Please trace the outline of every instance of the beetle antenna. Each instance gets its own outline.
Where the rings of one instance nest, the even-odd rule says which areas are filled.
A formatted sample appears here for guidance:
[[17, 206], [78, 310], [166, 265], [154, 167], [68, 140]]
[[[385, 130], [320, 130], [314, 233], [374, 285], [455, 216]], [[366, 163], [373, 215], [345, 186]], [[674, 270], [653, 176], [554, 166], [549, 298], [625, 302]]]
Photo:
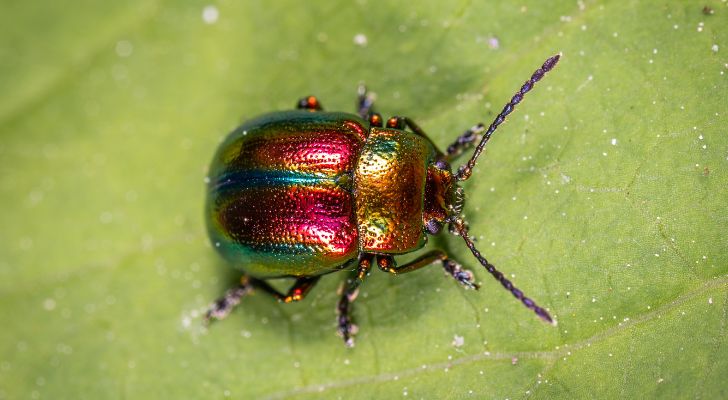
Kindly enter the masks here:
[[537, 81], [542, 79], [544, 75], [556, 65], [560, 58], [561, 53], [547, 59], [540, 68], [535, 71], [531, 76], [514, 95], [497, 116], [486, 131], [468, 163], [461, 166], [455, 176], [458, 181], [462, 181], [467, 180], [470, 176], [478, 158], [484, 149], [491, 136], [499, 126], [513, 110], [517, 104], [521, 102], [526, 93], [530, 91]]
[[494, 278], [500, 282], [503, 287], [510, 291], [512, 295], [522, 302], [528, 308], [532, 310], [543, 320], [555, 326], [556, 322], [545, 309], [539, 306], [531, 299], [525, 296], [522, 291], [517, 288], [505, 277], [503, 273], [497, 270], [493, 264], [489, 263], [487, 259], [477, 250], [472, 240], [468, 235], [464, 222], [458, 218], [451, 225], [454, 229], [455, 233], [463, 238], [467, 246], [476, 258]]

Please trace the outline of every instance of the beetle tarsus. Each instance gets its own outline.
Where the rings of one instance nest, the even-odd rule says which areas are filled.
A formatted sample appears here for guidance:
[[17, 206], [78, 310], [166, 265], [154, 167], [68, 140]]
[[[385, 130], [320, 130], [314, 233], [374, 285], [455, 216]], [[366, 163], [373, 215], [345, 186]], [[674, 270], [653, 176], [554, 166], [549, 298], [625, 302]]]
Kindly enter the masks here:
[[337, 317], [338, 333], [343, 339], [347, 347], [354, 347], [354, 342], [353, 336], [358, 332], [358, 327], [352, 321], [351, 312], [352, 314], [351, 305], [358, 295], [359, 287], [369, 272], [372, 267], [375, 255], [367, 253], [361, 253], [358, 262], [358, 266], [351, 278], [346, 281], [340, 294], [340, 298], [337, 307]]
[[480, 288], [474, 281], [474, 275], [471, 270], [463, 269], [461, 265], [454, 261], [450, 259], [444, 259], [443, 262], [443, 267], [447, 273], [460, 283], [460, 284], [466, 288], [477, 290]]
[[374, 103], [376, 96], [372, 93], [367, 90], [366, 86], [363, 83], [358, 86], [357, 91], [357, 113], [361, 118], [366, 119], [370, 119], [370, 116], [374, 114]]
[[237, 286], [227, 291], [224, 296], [214, 301], [205, 314], [204, 320], [205, 324], [209, 324], [213, 320], [221, 320], [228, 316], [233, 309], [240, 303], [241, 299], [250, 293], [253, 289], [252, 285], [248, 281], [247, 277], [243, 277]]
[[338, 333], [344, 340], [346, 347], [354, 347], [354, 341], [353, 337], [358, 330], [357, 325], [353, 324], [350, 314], [350, 306], [351, 302], [349, 296], [345, 294], [341, 298], [337, 307], [338, 319]]
[[455, 142], [448, 146], [446, 153], [448, 161], [452, 161], [474, 145], [477, 142], [481, 140], [482, 134], [485, 130], [485, 127], [483, 123], [478, 123], [466, 131], [457, 138]]

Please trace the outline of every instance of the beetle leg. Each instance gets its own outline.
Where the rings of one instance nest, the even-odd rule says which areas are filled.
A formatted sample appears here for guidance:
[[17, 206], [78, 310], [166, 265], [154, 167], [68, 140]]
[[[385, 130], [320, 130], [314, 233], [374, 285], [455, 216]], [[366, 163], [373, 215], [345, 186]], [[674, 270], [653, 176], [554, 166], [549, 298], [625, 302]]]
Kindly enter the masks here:
[[462, 285], [469, 288], [478, 290], [479, 286], [474, 281], [474, 275], [470, 270], [464, 269], [456, 262], [448, 257], [446, 253], [440, 250], [433, 250], [410, 262], [400, 266], [397, 266], [392, 256], [378, 256], [377, 263], [380, 269], [386, 272], [396, 275], [414, 271], [432, 264], [440, 260], [445, 271]]
[[475, 125], [466, 131], [456, 139], [456, 141], [449, 146], [446, 151], [448, 161], [451, 161], [457, 158], [464, 152], [470, 148], [482, 138], [482, 134], [485, 130], [484, 123], [480, 123]]
[[374, 110], [374, 104], [375, 96], [371, 93], [369, 93], [365, 85], [360, 84], [357, 90], [358, 95], [357, 100], [357, 114], [362, 118], [368, 121], [371, 127], [383, 127], [383, 120], [381, 115]]
[[319, 101], [315, 96], [308, 96], [300, 99], [297, 103], [297, 109], [303, 109], [313, 111], [323, 111], [323, 107]]
[[360, 84], [357, 89], [357, 113], [360, 117], [364, 119], [368, 119], [371, 114], [374, 114], [374, 104], [375, 96], [369, 92], [364, 84]]
[[264, 281], [243, 275], [238, 285], [233, 288], [228, 290], [223, 297], [215, 301], [205, 314], [205, 321], [208, 322], [213, 319], [221, 320], [225, 318], [240, 302], [242, 298], [249, 294], [255, 289], [259, 289], [272, 295], [279, 301], [287, 303], [302, 300], [317, 282], [320, 276], [298, 278], [285, 296]]
[[355, 299], [358, 293], [358, 288], [370, 270], [374, 259], [374, 255], [369, 253], [362, 253], [359, 257], [358, 266], [354, 274], [346, 283], [337, 306], [338, 320], [337, 318], [338, 328], [338, 332], [344, 340], [347, 347], [353, 347], [354, 343], [353, 336], [357, 331], [357, 327], [353, 324], [351, 316], [351, 304]]
[[320, 278], [320, 276], [314, 276], [310, 277], [298, 277], [292, 286], [285, 295], [280, 293], [266, 282], [258, 279], [254, 279], [253, 283], [255, 287], [264, 291], [276, 298], [280, 302], [288, 303], [303, 300]]
[[225, 318], [232, 310], [236, 305], [240, 303], [241, 298], [251, 293], [253, 289], [253, 284], [247, 275], [243, 275], [240, 280], [240, 283], [226, 292], [224, 296], [215, 301], [206, 313], [204, 319], [206, 323], [213, 319], [221, 320]]

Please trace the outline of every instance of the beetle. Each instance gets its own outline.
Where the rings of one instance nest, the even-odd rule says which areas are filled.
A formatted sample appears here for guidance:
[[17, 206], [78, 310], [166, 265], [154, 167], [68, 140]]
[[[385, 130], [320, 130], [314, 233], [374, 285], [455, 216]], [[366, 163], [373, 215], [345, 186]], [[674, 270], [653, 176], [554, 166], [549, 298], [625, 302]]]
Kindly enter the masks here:
[[[406, 264], [398, 265], [393, 257], [423, 248], [429, 236], [441, 233], [445, 224], [449, 225], [449, 232], [461, 237], [478, 262], [514, 296], [543, 320], [554, 323], [549, 313], [521, 292], [477, 250], [462, 216], [464, 193], [459, 183], [469, 178], [477, 161], [493, 133], [538, 81], [558, 63], [560, 54], [547, 59], [519, 89], [487, 128], [481, 122], [467, 130], [443, 153], [414, 121], [406, 117], [391, 117], [385, 122], [373, 108], [373, 98], [362, 85], [358, 91], [358, 115], [325, 111], [315, 96], [301, 98], [296, 110], [268, 113], [248, 121], [233, 131], [218, 148], [210, 166], [205, 214], [209, 236], [214, 248], [228, 261], [243, 272], [240, 282], [212, 304], [204, 317], [206, 322], [226, 317], [242, 298], [256, 289], [270, 294], [281, 302], [288, 303], [302, 300], [324, 274], [346, 269], [353, 275], [345, 282], [337, 307], [338, 332], [350, 348], [357, 329], [352, 320], [352, 304], [360, 286], [374, 265], [391, 274], [403, 274], [439, 262], [447, 273], [466, 288], [478, 289], [473, 274], [440, 250], [432, 250]], [[287, 293], [279, 293], [266, 280], [284, 277], [296, 279]], [[449, 163], [477, 143], [470, 160], [454, 172]]]

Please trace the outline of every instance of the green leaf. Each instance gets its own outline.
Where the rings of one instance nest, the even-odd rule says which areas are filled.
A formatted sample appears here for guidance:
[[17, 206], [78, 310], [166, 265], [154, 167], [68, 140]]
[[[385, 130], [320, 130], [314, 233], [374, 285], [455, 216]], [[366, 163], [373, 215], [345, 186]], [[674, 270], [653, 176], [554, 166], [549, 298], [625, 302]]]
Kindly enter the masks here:
[[[728, 83], [728, 10], [724, 2], [525, 1], [392, 3], [372, 0], [353, 2], [260, 1], [205, 3], [156, 2], [8, 3], [0, 19], [0, 271], [0, 398], [347, 398], [728, 398], [728, 234]], [[281, 306], [263, 294], [247, 297], [229, 318], [204, 330], [199, 314], [239, 277], [207, 243], [202, 212], [206, 167], [220, 139], [242, 121], [265, 111], [290, 108], [302, 95], [316, 94], [329, 110], [353, 110], [356, 85], [363, 80], [377, 95], [377, 107], [386, 115], [409, 115], [443, 148], [477, 121], [489, 122], [531, 72], [549, 56], [563, 51], [559, 65], [534, 88], [493, 138], [466, 187], [466, 216], [479, 248], [526, 293], [557, 316], [557, 328], [544, 324], [503, 290], [477, 263], [459, 238], [447, 235], [432, 240], [474, 271], [483, 288], [477, 292], [462, 290], [436, 266], [397, 278], [374, 272], [366, 281], [354, 307], [360, 330], [355, 349], [346, 349], [335, 333], [336, 290], [344, 275], [328, 274], [303, 303]]]

